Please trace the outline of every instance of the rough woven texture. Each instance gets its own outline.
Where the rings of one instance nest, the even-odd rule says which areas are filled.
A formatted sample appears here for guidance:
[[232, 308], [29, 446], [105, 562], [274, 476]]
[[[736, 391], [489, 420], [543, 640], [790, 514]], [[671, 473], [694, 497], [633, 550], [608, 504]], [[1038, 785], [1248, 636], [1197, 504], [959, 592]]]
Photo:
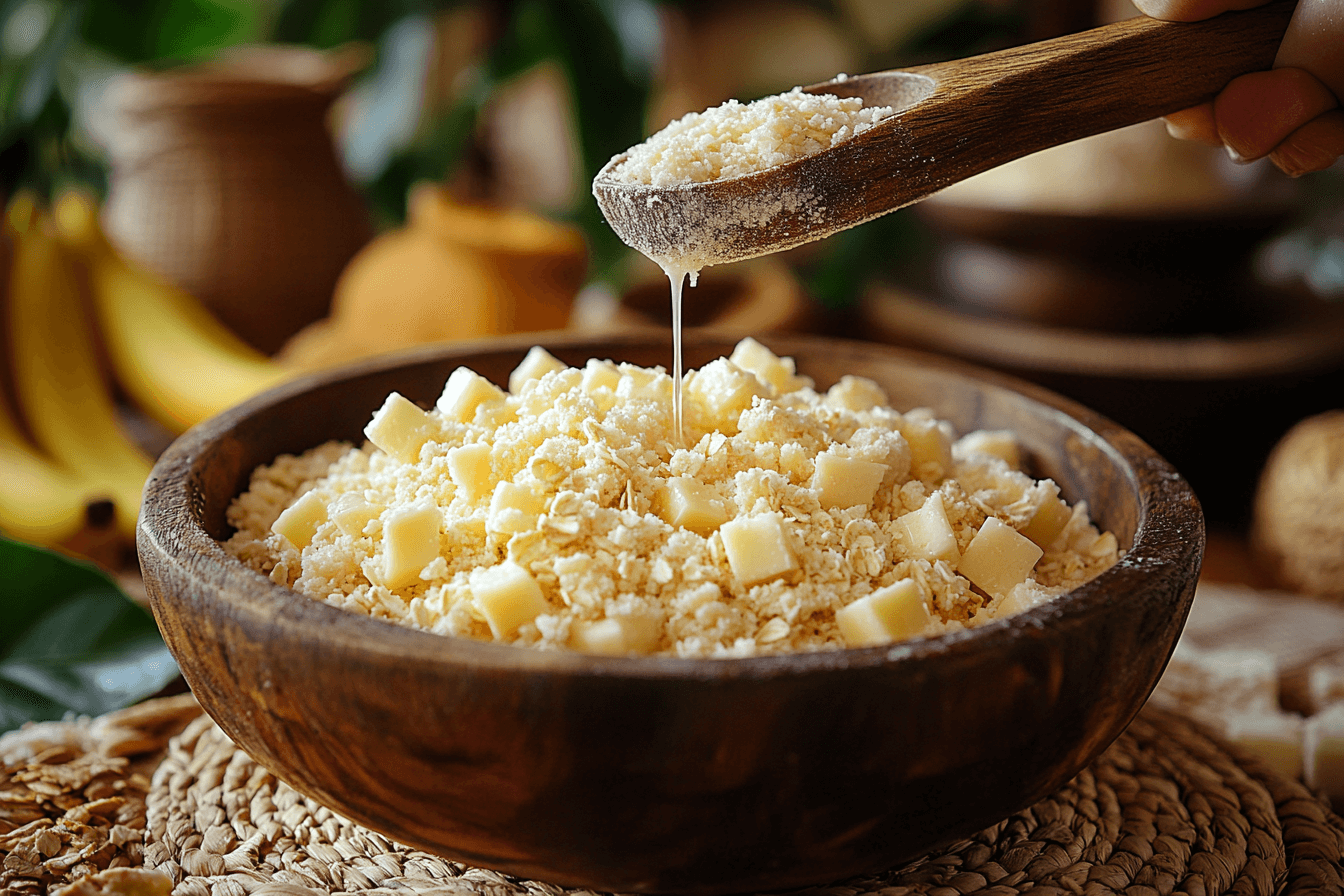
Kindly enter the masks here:
[[[998, 896], [1064, 894], [1281, 894], [1295, 896], [1342, 893], [1344, 842], [1339, 820], [1301, 785], [1272, 773], [1253, 758], [1233, 751], [1181, 717], [1148, 708], [1104, 755], [1050, 798], [969, 839], [905, 868], [807, 891], [812, 894], [906, 896]], [[199, 719], [176, 740], [156, 773], [148, 802], [149, 835], [144, 862], [173, 876], [176, 895], [409, 893], [499, 896], [577, 892], [457, 864], [399, 845], [346, 820], [287, 788], [237, 750], [208, 719]]]
[[150, 777], [172, 736], [201, 711], [191, 695], [157, 700], [95, 718], [30, 724], [0, 736], [0, 894], [41, 894], [78, 881], [96, 882], [74, 892], [94, 894], [98, 882], [117, 881], [123, 884], [136, 875], [98, 873], [141, 866], [145, 817], [145, 799]]

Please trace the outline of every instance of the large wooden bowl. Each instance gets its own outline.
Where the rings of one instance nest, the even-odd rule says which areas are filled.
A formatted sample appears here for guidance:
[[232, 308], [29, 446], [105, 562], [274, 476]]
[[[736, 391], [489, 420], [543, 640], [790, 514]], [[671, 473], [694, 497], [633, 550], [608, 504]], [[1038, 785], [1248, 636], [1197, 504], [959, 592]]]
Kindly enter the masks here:
[[[1020, 434], [1036, 474], [1052, 477], [1128, 549], [1118, 565], [1061, 599], [979, 630], [881, 648], [733, 660], [592, 657], [441, 637], [347, 613], [281, 587], [227, 556], [216, 541], [229, 535], [224, 512], [255, 466], [334, 438], [354, 440], [390, 389], [429, 404], [455, 366], [466, 365], [501, 384], [534, 340], [574, 365], [594, 356], [665, 365], [671, 349], [661, 334], [591, 340], [546, 335], [432, 349], [338, 371], [277, 389], [187, 432], [163, 455], [147, 487], [138, 540], [145, 581], [163, 634], [201, 704], [242, 748], [296, 789], [396, 840], [472, 864], [575, 887], [710, 894], [814, 884], [885, 869], [950, 839], [974, 832], [1043, 797], [1075, 774], [1119, 734], [1150, 693], [1175, 644], [1192, 598], [1204, 543], [1202, 514], [1188, 483], [1136, 436], [1094, 413], [1040, 389], [949, 361], [875, 345], [782, 336], [767, 341], [825, 387], [847, 372], [882, 383], [899, 409], [928, 405], [960, 429], [1009, 428]], [[692, 366], [730, 352], [732, 343], [691, 335], [685, 355]]]

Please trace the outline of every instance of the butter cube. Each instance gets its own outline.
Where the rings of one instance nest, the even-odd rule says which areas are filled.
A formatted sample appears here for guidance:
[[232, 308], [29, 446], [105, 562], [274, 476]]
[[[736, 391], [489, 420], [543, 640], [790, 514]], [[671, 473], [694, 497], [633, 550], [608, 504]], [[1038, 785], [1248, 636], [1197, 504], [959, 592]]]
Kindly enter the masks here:
[[528, 530], [534, 527], [540, 514], [545, 508], [544, 498], [527, 486], [504, 481], [497, 484], [492, 495], [487, 521], [487, 530], [498, 533], [511, 534]]
[[911, 472], [923, 479], [941, 479], [952, 470], [952, 432], [949, 424], [936, 420], [927, 409], [917, 409], [904, 415], [899, 428], [910, 447], [911, 457]]
[[672, 477], [659, 493], [654, 508], [656, 514], [671, 526], [687, 529], [706, 538], [728, 519], [728, 512], [712, 487], [691, 477]]
[[823, 508], [846, 508], [862, 505], [871, 505], [876, 492], [888, 470], [887, 465], [853, 458], [843, 458], [827, 452], [817, 456], [811, 488], [818, 490], [818, 499]]
[[1344, 800], [1344, 703], [1333, 705], [1306, 720], [1305, 726], [1304, 747], [1304, 780], [1311, 789], [1322, 791], [1334, 801]]
[[783, 576], [798, 566], [782, 524], [782, 517], [777, 513], [765, 513], [752, 516], [735, 518], [723, 524], [719, 530], [730, 567], [735, 577], [744, 585], [753, 585]]
[[847, 645], [853, 647], [876, 646], [921, 635], [933, 619], [916, 583], [911, 579], [907, 578], [858, 599], [836, 612], [836, 620]]
[[493, 484], [493, 474], [491, 462], [491, 447], [484, 443], [473, 443], [454, 448], [448, 452], [446, 459], [450, 478], [456, 487], [461, 490], [468, 501], [473, 502], [491, 491]]
[[515, 395], [520, 394], [526, 383], [541, 378], [548, 373], [566, 369], [567, 365], [540, 346], [533, 346], [523, 360], [511, 373], [508, 380], [509, 392]]
[[610, 656], [650, 652], [657, 644], [659, 633], [654, 620], [641, 617], [621, 616], [592, 621], [577, 620], [571, 628], [570, 647], [585, 653]]
[[473, 371], [465, 367], [458, 367], [450, 376], [446, 383], [443, 391], [436, 403], [438, 410], [450, 419], [462, 422], [470, 422], [474, 419], [477, 409], [481, 405], [503, 400], [506, 397], [504, 391]]
[[1072, 517], [1072, 511], [1063, 500], [1058, 497], [1058, 487], [1051, 483], [1053, 493], [1047, 496], [1028, 523], [1020, 530], [1022, 534], [1042, 548], [1048, 548], [1058, 537]]
[[320, 524], [327, 519], [327, 509], [325, 504], [312, 490], [300, 497], [280, 514], [272, 525], [271, 530], [283, 537], [300, 550], [309, 545]]
[[1256, 755], [1275, 771], [1290, 779], [1298, 779], [1304, 771], [1304, 728], [1302, 716], [1295, 714], [1276, 711], [1261, 713], [1238, 713], [1226, 719], [1223, 734], [1230, 741]]
[[996, 597], [1008, 594], [1014, 586], [1024, 582], [1043, 552], [1040, 547], [998, 518], [990, 517], [984, 523], [963, 554], [957, 571], [988, 594]]
[[906, 514], [896, 520], [896, 524], [903, 537], [904, 543], [911, 557], [932, 561], [943, 560], [955, 566], [961, 560], [955, 533], [949, 522], [940, 492], [935, 491], [928, 496], [920, 509]]
[[783, 394], [812, 386], [814, 382], [809, 378], [796, 375], [796, 367], [793, 359], [776, 355], [762, 343], [750, 337], [746, 337], [736, 345], [728, 360], [742, 370], [752, 373], [761, 381], [771, 386], [776, 394]]
[[398, 508], [389, 513], [384, 526], [383, 539], [384, 558], [383, 585], [394, 590], [416, 583], [423, 568], [440, 554], [439, 534], [443, 519], [440, 509], [430, 501], [423, 501]]
[[485, 618], [495, 639], [501, 640], [513, 637], [521, 626], [532, 621], [550, 609], [539, 585], [527, 569], [509, 559], [495, 566], [473, 571], [470, 576], [470, 587], [477, 607]]
[[350, 537], [358, 537], [362, 535], [365, 528], [370, 521], [380, 515], [385, 508], [381, 505], [367, 500], [360, 494], [351, 492], [342, 494], [332, 503], [329, 512], [332, 520], [343, 534]]
[[433, 432], [433, 423], [425, 412], [397, 392], [392, 392], [364, 429], [365, 436], [378, 448], [393, 458], [403, 463], [411, 463], [417, 460], [421, 446], [428, 440]]
[[994, 618], [1005, 618], [1025, 611], [1036, 605], [1021, 589], [1014, 589], [996, 605]]
[[826, 392], [826, 403], [834, 407], [838, 407], [857, 412], [870, 410], [876, 407], [886, 406], [889, 400], [884, 390], [875, 382], [867, 378], [849, 375], [845, 375]]
[[615, 391], [620, 382], [621, 376], [619, 369], [610, 361], [590, 359], [584, 367], [581, 382], [581, 387], [584, 392], [590, 395], [600, 390], [605, 389]]
[[653, 401], [671, 403], [673, 390], [671, 378], [660, 369], [643, 368], [633, 365], [620, 365], [620, 377], [614, 390], [619, 398]]
[[742, 412], [750, 408], [755, 397], [769, 396], [769, 387], [753, 374], [738, 367], [726, 359], [721, 358], [707, 364], [688, 378], [685, 388], [686, 394], [701, 405], [716, 428], [722, 431], [735, 432]]
[[972, 454], [982, 454], [1000, 458], [1011, 468], [1020, 470], [1022, 465], [1021, 451], [1018, 441], [1012, 432], [1004, 430], [978, 430], [967, 434], [958, 440], [953, 447], [953, 456], [962, 457]]

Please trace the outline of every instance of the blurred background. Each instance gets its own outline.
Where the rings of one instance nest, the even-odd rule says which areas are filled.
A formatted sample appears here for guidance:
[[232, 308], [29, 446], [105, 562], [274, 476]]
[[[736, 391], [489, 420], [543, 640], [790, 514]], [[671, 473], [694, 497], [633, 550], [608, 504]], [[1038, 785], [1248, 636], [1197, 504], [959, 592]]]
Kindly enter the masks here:
[[[991, 0], [671, 2], [648, 0], [522, 0], [515, 2], [304, 0], [8, 0], [0, 5], [0, 193], [53, 211], [70, 259], [92, 296], [101, 363], [136, 441], [151, 453], [208, 408], [148, 406], [172, 390], [127, 359], [150, 335], [110, 336], [119, 304], [140, 302], [147, 320], [165, 317], [148, 295], [166, 283], [185, 331], [226, 368], [247, 368], [235, 397], [285, 375], [422, 343], [558, 328], [604, 331], [669, 325], [667, 286], [656, 268], [621, 245], [599, 216], [588, 185], [602, 163], [675, 117], [735, 98], [746, 100], [835, 76], [964, 56], [1066, 33], [1137, 14], [1125, 0]], [[1294, 182], [1266, 165], [1233, 165], [1221, 151], [1172, 140], [1156, 121], [1026, 158], [859, 228], [779, 256], [710, 270], [687, 298], [687, 322], [745, 335], [797, 330], [869, 339], [948, 354], [1035, 380], [1115, 418], [1154, 444], [1194, 482], [1214, 528], [1243, 534], [1252, 523], [1254, 492], [1271, 447], [1295, 423], [1336, 405], [1344, 379], [1344, 172], [1336, 168]], [[112, 298], [89, 241], [58, 207], [76, 189], [119, 260], [145, 278], [140, 299]], [[195, 303], [238, 339], [205, 340]], [[9, 386], [9, 399], [23, 419], [23, 396]], [[11, 356], [30, 351], [12, 338]]]

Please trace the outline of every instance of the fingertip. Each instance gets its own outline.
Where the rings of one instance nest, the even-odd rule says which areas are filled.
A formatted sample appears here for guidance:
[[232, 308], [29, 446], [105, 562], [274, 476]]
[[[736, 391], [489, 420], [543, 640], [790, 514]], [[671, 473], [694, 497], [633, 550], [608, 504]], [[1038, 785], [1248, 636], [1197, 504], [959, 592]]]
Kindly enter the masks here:
[[1283, 172], [1294, 177], [1328, 168], [1344, 155], [1344, 112], [1333, 110], [1319, 116], [1296, 130], [1269, 154], [1271, 161]]
[[1133, 4], [1144, 15], [1161, 20], [1175, 22], [1187, 22], [1203, 20], [1231, 10], [1247, 9], [1264, 4], [1269, 0], [1132, 0]]
[[1194, 141], [1212, 146], [1222, 146], [1222, 141], [1217, 128], [1213, 104], [1209, 102], [1167, 115], [1164, 120], [1169, 134], [1178, 139]]
[[1337, 100], [1327, 87], [1309, 73], [1301, 69], [1283, 68], [1242, 75], [1228, 84], [1213, 102], [1217, 132], [1235, 159], [1254, 160], [1267, 155], [1299, 128], [1316, 117], [1337, 106]]

